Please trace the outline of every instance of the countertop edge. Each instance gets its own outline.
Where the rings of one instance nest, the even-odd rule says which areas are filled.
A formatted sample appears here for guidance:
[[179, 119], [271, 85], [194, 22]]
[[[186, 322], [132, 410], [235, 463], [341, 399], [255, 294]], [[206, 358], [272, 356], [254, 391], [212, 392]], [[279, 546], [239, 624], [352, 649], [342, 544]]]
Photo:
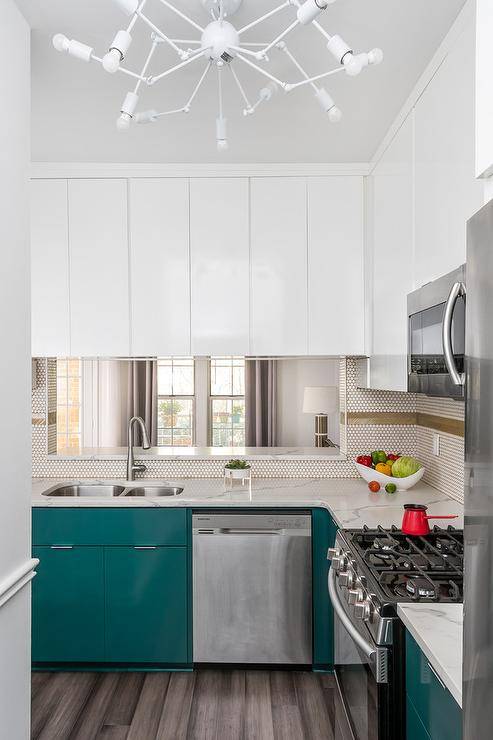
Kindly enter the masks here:
[[[456, 678], [442, 662], [437, 652], [430, 643], [430, 636], [433, 630], [427, 631], [426, 637], [420, 628], [412, 618], [412, 612], [424, 611], [422, 607], [426, 608], [430, 605], [422, 604], [398, 604], [397, 609], [398, 615], [403, 623], [415, 640], [446, 687], [454, 698], [458, 705], [462, 708], [462, 680], [458, 683]], [[444, 604], [442, 603], [438, 605], [442, 610], [451, 607], [456, 611], [463, 604]], [[459, 663], [462, 664], [462, 634], [460, 634], [460, 658]], [[440, 620], [439, 614], [433, 619]]]

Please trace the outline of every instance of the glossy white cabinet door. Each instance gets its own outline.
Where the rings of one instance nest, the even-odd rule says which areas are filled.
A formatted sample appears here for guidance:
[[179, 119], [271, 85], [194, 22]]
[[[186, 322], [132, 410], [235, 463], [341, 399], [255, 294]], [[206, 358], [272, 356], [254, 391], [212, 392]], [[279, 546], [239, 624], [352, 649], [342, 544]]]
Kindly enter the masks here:
[[251, 178], [251, 355], [307, 355], [307, 259], [306, 182], [304, 178]]
[[133, 356], [156, 355], [190, 355], [190, 291], [189, 268], [189, 192], [188, 179], [161, 178], [157, 179], [134, 179], [130, 181], [129, 194], [131, 310], [131, 352]]
[[130, 349], [129, 302], [127, 216], [127, 182], [122, 179], [73, 179], [68, 183], [69, 207], [70, 300], [71, 312], [71, 354], [75, 356], [128, 356]]
[[33, 180], [30, 185], [31, 201], [31, 311], [32, 317], [31, 336], [32, 356], [69, 356], [70, 351], [69, 282], [67, 188], [67, 180]]
[[364, 285], [363, 178], [354, 176], [340, 177], [308, 178], [308, 354], [355, 355], [364, 354], [365, 348]]
[[190, 235], [191, 257], [191, 307], [192, 355], [249, 354], [249, 235], [248, 212], [248, 180], [244, 178], [204, 178], [190, 180]]
[[370, 307], [372, 311], [372, 341], [370, 362], [369, 385], [372, 389], [407, 391], [407, 294], [413, 290], [413, 120], [411, 114], [405, 121], [372, 173], [373, 233], [373, 269]]
[[473, 16], [417, 103], [415, 110], [415, 287], [419, 286], [459, 266], [466, 259], [466, 221], [483, 205], [483, 185], [475, 179], [474, 154], [475, 123], [474, 118], [474, 80], [475, 34]]
[[493, 3], [489, 0], [476, 0], [476, 136], [476, 177], [488, 177], [493, 175], [493, 102], [492, 87], [493, 65]]

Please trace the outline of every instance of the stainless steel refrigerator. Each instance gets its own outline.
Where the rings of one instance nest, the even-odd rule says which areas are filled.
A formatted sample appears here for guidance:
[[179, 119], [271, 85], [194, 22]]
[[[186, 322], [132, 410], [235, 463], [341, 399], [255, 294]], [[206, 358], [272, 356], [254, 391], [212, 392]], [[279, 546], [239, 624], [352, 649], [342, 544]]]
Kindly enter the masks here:
[[465, 449], [465, 556], [463, 706], [464, 740], [476, 740], [492, 737], [493, 731], [493, 199], [467, 222], [467, 245], [466, 352], [466, 426]]

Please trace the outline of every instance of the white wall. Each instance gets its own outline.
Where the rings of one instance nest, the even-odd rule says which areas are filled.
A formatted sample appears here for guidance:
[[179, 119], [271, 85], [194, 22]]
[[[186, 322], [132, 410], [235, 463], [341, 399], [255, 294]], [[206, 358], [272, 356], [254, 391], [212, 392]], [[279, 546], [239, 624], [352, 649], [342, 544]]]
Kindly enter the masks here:
[[[13, 0], [3, 0], [0, 30], [0, 97], [7, 107], [0, 119], [0, 199], [1, 207], [0, 230], [0, 447], [4, 461], [0, 497], [0, 586], [30, 560], [30, 391], [31, 383], [29, 295], [29, 223], [27, 190], [28, 178], [30, 120], [30, 83], [29, 28]], [[30, 735], [30, 587], [25, 586], [0, 608], [0, 737], [10, 740], [26, 740]]]
[[[339, 386], [339, 359], [290, 359], [278, 361], [278, 446], [314, 446], [314, 415], [302, 413], [304, 386]], [[339, 444], [339, 411], [329, 417], [329, 437], [335, 444]]]

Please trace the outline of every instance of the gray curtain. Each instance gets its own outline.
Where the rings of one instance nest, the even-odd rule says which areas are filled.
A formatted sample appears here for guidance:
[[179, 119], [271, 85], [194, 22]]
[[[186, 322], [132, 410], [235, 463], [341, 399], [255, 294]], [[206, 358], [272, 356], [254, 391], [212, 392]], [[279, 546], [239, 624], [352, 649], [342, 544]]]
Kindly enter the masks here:
[[[152, 446], [157, 446], [157, 430], [158, 426], [157, 419], [157, 360], [128, 360], [128, 379], [127, 408], [127, 422], [133, 416], [141, 416], [146, 424], [150, 440]], [[139, 428], [134, 426], [134, 445], [142, 446], [142, 436]]]
[[277, 447], [277, 360], [245, 360], [245, 405], [246, 447]]

